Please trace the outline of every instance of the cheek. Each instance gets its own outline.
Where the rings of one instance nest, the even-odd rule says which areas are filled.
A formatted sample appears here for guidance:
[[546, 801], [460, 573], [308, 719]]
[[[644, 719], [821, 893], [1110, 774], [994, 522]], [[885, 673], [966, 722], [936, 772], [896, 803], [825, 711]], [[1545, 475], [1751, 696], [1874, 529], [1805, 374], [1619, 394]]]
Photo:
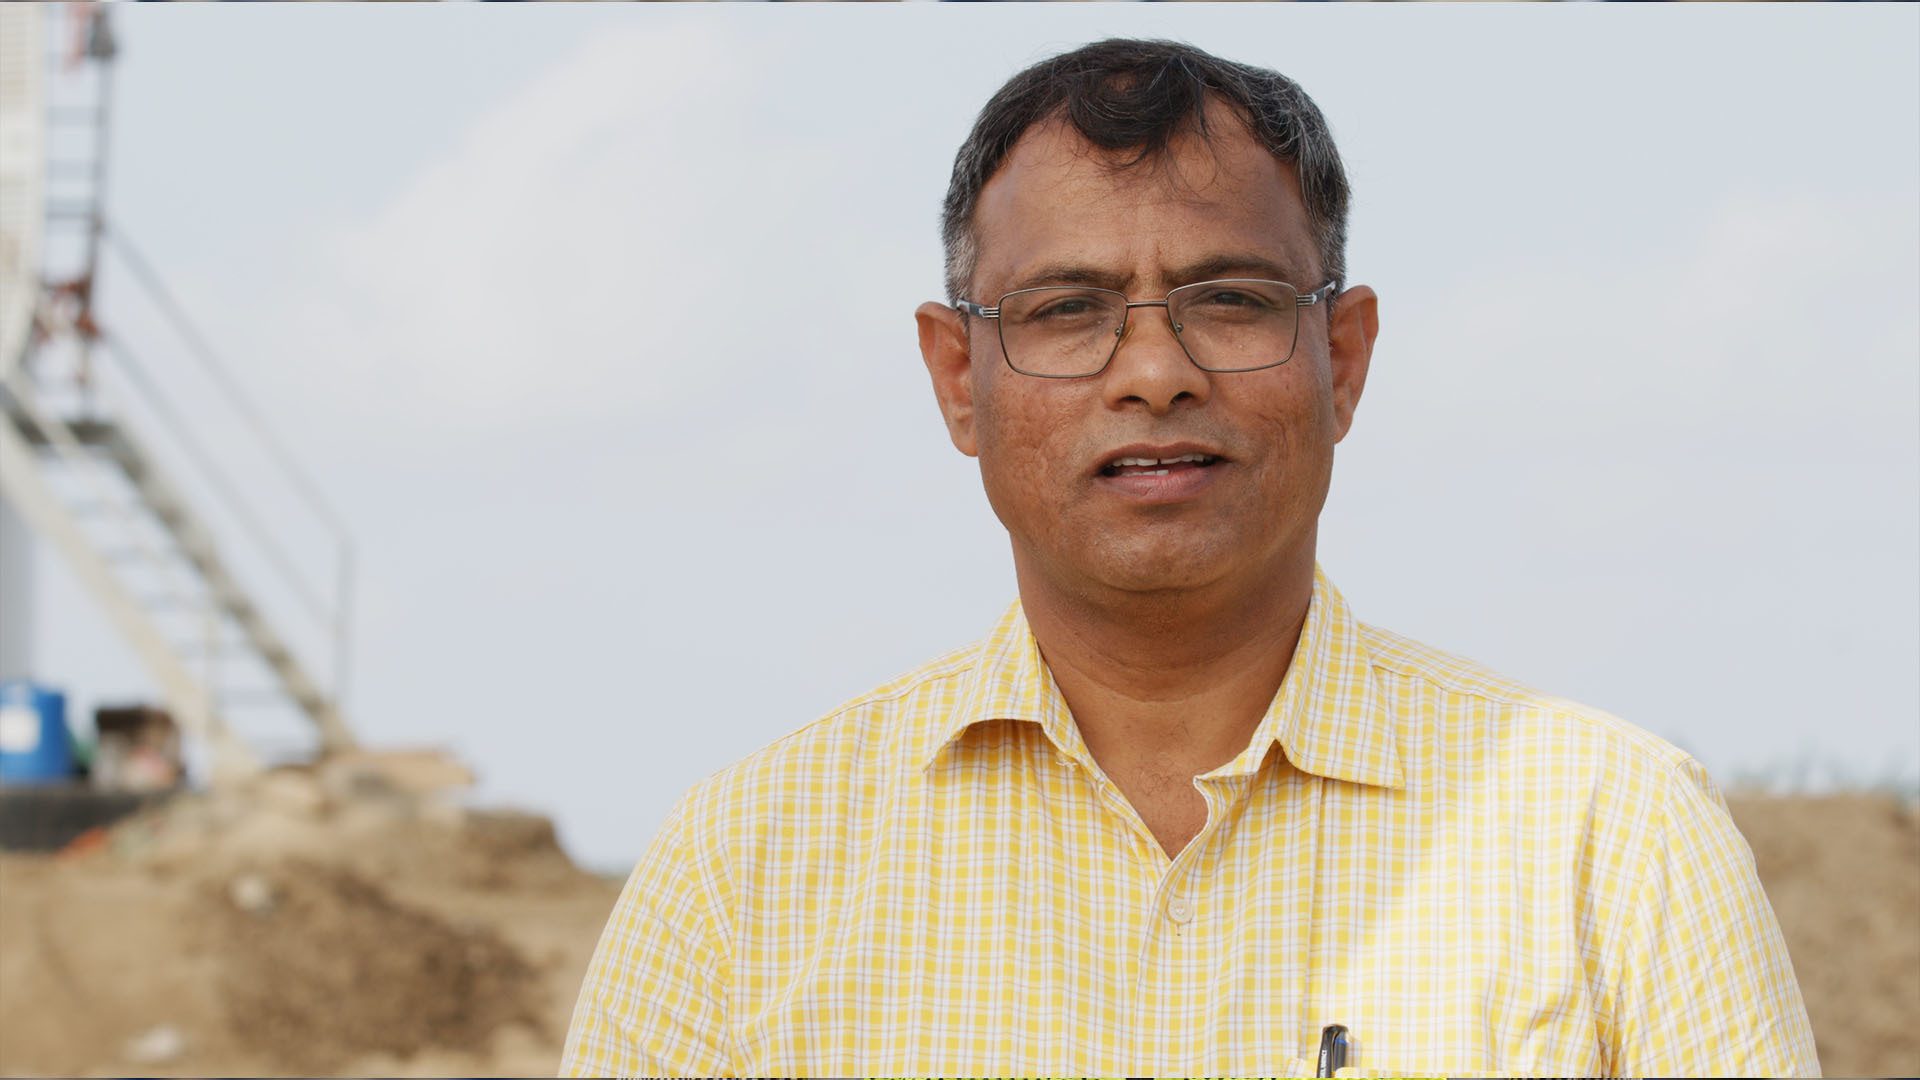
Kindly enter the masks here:
[[976, 420], [980, 466], [987, 493], [996, 513], [1012, 528], [1010, 517], [1037, 526], [1067, 493], [1062, 489], [1076, 456], [1069, 442], [1069, 428], [1060, 412], [1026, 387], [996, 385], [989, 379], [977, 389], [985, 395], [976, 399], [980, 404]]
[[990, 449], [996, 456], [1009, 462], [1040, 458], [1047, 452], [1049, 439], [1055, 437], [1065, 416], [1064, 405], [1043, 381], [1015, 374], [1001, 367], [987, 369], [989, 373], [976, 376], [974, 391], [979, 413], [983, 455]]
[[1332, 444], [1335, 424], [1330, 373], [1324, 357], [1307, 351], [1279, 370], [1285, 373], [1285, 381], [1276, 386], [1272, 395], [1261, 400], [1257, 406], [1262, 419], [1284, 433], [1284, 444], [1293, 449], [1308, 448], [1320, 443]]
[[1281, 502], [1294, 507], [1322, 498], [1330, 477], [1333, 449], [1338, 434], [1335, 416], [1324, 387], [1309, 385], [1299, 387], [1298, 394], [1278, 396], [1246, 411], [1248, 430], [1265, 449], [1260, 455], [1254, 483], [1270, 494], [1263, 501], [1269, 504]]

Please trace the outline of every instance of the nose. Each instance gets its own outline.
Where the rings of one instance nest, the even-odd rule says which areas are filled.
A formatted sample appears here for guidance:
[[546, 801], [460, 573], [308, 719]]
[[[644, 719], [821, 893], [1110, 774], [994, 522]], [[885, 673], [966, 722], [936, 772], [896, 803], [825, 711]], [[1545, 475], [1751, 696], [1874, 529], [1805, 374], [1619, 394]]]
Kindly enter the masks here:
[[1111, 408], [1145, 407], [1152, 415], [1164, 415], [1180, 404], [1203, 404], [1210, 394], [1211, 376], [1193, 363], [1174, 333], [1166, 307], [1141, 307], [1131, 309], [1118, 347], [1102, 376], [1104, 397]]

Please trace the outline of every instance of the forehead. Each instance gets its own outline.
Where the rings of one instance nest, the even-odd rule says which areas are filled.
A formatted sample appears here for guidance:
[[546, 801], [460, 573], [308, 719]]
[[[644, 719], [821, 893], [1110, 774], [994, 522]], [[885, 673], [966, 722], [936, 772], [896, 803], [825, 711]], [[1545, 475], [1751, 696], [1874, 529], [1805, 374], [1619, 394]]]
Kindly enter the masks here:
[[1253, 274], [1266, 266], [1302, 288], [1317, 287], [1318, 262], [1295, 170], [1269, 153], [1230, 109], [1218, 104], [1209, 110], [1210, 139], [1185, 131], [1172, 140], [1164, 153], [1123, 168], [1135, 151], [1107, 152], [1086, 142], [1063, 120], [1049, 121], [1026, 131], [982, 190], [973, 222], [979, 253], [973, 284], [984, 294], [1041, 284], [1050, 272], [1076, 267], [1111, 276], [1115, 287], [1173, 288], [1185, 267], [1213, 266], [1216, 275]]

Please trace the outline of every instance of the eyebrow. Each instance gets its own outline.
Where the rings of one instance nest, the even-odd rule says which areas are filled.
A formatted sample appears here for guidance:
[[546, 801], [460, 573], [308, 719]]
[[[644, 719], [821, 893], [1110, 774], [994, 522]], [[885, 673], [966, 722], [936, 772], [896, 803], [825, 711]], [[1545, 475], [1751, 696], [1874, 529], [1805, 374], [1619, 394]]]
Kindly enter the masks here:
[[[1279, 280], [1303, 289], [1311, 288], [1318, 284], [1305, 282], [1298, 270], [1257, 255], [1233, 253], [1214, 255], [1168, 271], [1167, 278], [1178, 285], [1223, 278], [1243, 277]], [[1081, 263], [1062, 262], [1042, 265], [1022, 275], [1009, 291], [1051, 285], [1082, 285], [1124, 292], [1135, 275]]]

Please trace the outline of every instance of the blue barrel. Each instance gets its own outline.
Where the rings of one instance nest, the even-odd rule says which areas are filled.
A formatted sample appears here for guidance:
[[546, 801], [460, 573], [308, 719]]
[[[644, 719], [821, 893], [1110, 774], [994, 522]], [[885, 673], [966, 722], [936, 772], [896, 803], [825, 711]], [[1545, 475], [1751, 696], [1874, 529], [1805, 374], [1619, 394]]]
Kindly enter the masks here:
[[26, 681], [0, 682], [0, 783], [21, 785], [65, 783], [71, 781], [73, 769], [72, 746], [66, 719], [66, 698], [62, 692]]

